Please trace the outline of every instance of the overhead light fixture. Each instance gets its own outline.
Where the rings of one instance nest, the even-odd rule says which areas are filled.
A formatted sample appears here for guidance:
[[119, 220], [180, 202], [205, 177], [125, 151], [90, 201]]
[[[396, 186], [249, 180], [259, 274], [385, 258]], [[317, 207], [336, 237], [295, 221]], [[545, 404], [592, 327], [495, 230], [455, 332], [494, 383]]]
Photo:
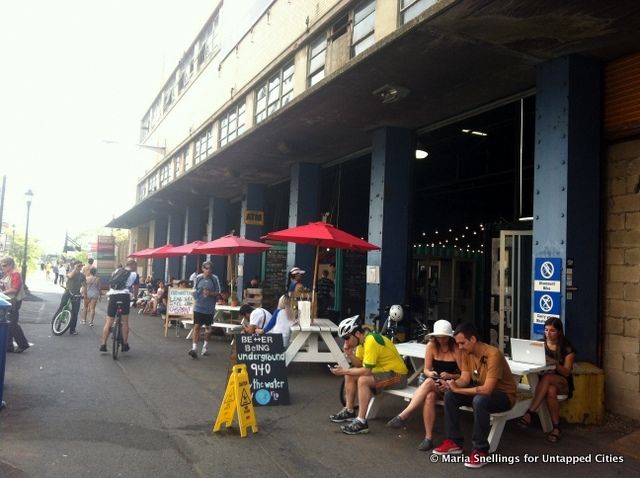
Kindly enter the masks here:
[[462, 129], [461, 131], [466, 134], [470, 134], [472, 135], [484, 137], [488, 136], [488, 134], [480, 131], [467, 129]]
[[416, 149], [415, 152], [415, 158], [418, 159], [424, 159], [428, 156], [428, 152], [424, 150], [420, 149]]
[[518, 220], [522, 222], [524, 222], [533, 221], [534, 217], [532, 216], [528, 216], [530, 217], [520, 217]]
[[372, 94], [381, 98], [383, 104], [393, 103], [398, 101], [404, 98], [409, 95], [410, 91], [409, 89], [403, 87], [385, 84], [381, 87], [373, 91]]

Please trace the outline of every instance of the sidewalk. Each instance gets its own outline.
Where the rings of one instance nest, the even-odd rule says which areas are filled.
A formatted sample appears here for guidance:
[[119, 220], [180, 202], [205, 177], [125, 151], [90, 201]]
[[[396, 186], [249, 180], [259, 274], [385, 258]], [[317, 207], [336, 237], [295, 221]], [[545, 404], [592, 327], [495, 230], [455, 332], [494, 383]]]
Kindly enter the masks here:
[[[387, 400], [379, 419], [371, 421], [369, 435], [346, 436], [327, 417], [339, 409], [339, 380], [328, 372], [325, 365], [292, 364], [288, 369], [291, 405], [256, 409], [259, 433], [241, 439], [237, 429], [214, 434], [211, 430], [225, 389], [230, 348], [226, 339], [217, 338], [209, 345], [210, 356], [193, 360], [186, 355], [190, 347], [183, 329], [177, 339], [173, 328], [165, 339], [160, 318], [131, 314], [131, 350], [115, 363], [110, 355], [98, 353], [99, 336], [107, 301], [100, 302], [95, 327], [78, 325], [79, 335], [55, 337], [50, 333], [50, 319], [60, 300], [61, 288], [41, 280], [35, 272], [27, 281], [37, 300], [24, 302], [20, 320], [33, 347], [21, 354], [8, 354], [4, 396], [7, 406], [0, 414], [0, 477], [213, 477], [217, 476], [308, 477], [467, 476], [512, 477], [514, 473], [538, 478], [549, 473], [583, 477], [638, 476], [640, 462], [627, 455], [619, 455], [608, 446], [631, 431], [622, 420], [603, 427], [564, 426], [562, 440], [556, 445], [547, 444], [540, 429], [521, 430], [512, 422], [507, 424], [496, 459], [502, 461], [479, 470], [469, 470], [459, 463], [431, 462], [433, 455], [416, 450], [423, 433], [421, 416], [414, 416], [405, 430], [387, 430], [383, 424], [405, 404], [401, 401]], [[550, 458], [584, 457], [592, 462], [574, 465], [546, 463]], [[435, 442], [443, 439], [443, 421], [440, 409], [436, 425]], [[470, 438], [471, 414], [462, 414], [465, 436]], [[596, 464], [597, 459], [610, 461]]]

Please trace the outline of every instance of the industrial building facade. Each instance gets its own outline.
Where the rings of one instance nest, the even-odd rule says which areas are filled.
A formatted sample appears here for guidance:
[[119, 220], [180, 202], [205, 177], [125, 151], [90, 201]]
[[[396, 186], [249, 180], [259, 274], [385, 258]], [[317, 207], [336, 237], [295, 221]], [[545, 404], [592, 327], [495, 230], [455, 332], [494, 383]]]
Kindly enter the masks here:
[[[341, 316], [358, 313], [369, 319], [393, 303], [409, 304], [412, 315], [430, 323], [439, 318], [475, 322], [490, 340], [508, 350], [509, 337], [536, 337], [541, 316], [560, 315], [581, 359], [605, 368], [608, 409], [639, 418], [640, 382], [640, 54], [634, 35], [640, 25], [640, 8], [633, 2], [512, 2], [457, 0], [257, 0], [242, 2], [213, 2], [212, 12], [141, 120], [141, 141], [159, 152], [158, 164], [138, 182], [137, 203], [109, 225], [132, 229], [132, 250], [216, 238], [232, 231], [254, 240], [268, 232], [324, 219], [383, 248], [366, 254], [323, 250], [321, 263], [335, 265], [336, 309]], [[314, 250], [293, 244], [276, 246], [267, 254], [240, 256], [238, 287], [257, 274], [273, 297], [284, 287], [286, 271], [295, 265], [312, 271]], [[539, 264], [556, 264], [558, 291], [549, 310], [539, 299]], [[196, 267], [196, 257], [153, 261], [155, 276], [189, 276]], [[216, 273], [226, 279], [225, 259], [214, 258]]]

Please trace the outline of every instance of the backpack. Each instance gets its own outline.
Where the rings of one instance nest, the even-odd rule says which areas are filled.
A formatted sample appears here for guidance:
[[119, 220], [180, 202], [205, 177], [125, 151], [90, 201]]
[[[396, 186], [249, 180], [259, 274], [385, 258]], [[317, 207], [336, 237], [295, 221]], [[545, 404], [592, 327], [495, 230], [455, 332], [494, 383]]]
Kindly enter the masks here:
[[109, 284], [110, 288], [114, 290], [125, 290], [127, 283], [129, 277], [132, 272], [126, 269], [117, 269], [112, 275]]

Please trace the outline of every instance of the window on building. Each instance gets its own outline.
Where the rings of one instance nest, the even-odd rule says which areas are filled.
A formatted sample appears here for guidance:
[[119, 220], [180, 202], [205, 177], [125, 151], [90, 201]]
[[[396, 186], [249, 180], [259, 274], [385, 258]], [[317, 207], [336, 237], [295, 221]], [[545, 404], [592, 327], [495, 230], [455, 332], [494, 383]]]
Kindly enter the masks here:
[[308, 80], [308, 85], [312, 86], [321, 80], [325, 77], [325, 66], [327, 43], [326, 35], [322, 34], [309, 45], [309, 57]]
[[207, 127], [206, 130], [199, 134], [194, 143], [194, 150], [193, 165], [197, 164], [205, 160], [211, 153], [213, 151], [212, 136], [210, 127]]
[[281, 69], [260, 86], [256, 92], [256, 123], [259, 123], [277, 111], [293, 98], [294, 61], [290, 61], [284, 65]]
[[148, 191], [149, 193], [153, 192], [158, 189], [157, 183], [158, 185], [157, 180], [158, 178], [157, 173], [153, 173], [148, 179]]
[[173, 162], [173, 170], [176, 178], [180, 176], [184, 171], [184, 153], [185, 152], [181, 151], [174, 156], [172, 160]]
[[168, 184], [171, 178], [170, 175], [170, 171], [171, 161], [168, 161], [168, 162], [161, 166], [158, 173], [159, 183], [159, 187], [161, 188]]
[[330, 40], [334, 40], [339, 37], [346, 33], [347, 33], [349, 25], [349, 15], [345, 15], [341, 17], [336, 21], [332, 24], [330, 32]]
[[147, 194], [147, 185], [145, 181], [143, 184], [138, 185], [138, 192], [137, 197], [138, 201], [141, 201], [146, 198]]
[[375, 18], [375, 0], [365, 0], [358, 5], [354, 11], [354, 20], [352, 36], [352, 57], [355, 57], [374, 44], [375, 40], [374, 36]]
[[246, 120], [245, 115], [246, 106], [244, 101], [231, 107], [220, 119], [219, 126], [219, 145], [220, 147], [224, 146], [243, 133], [245, 129]]
[[193, 149], [191, 147], [187, 147], [185, 150], [184, 155], [184, 170], [185, 172], [189, 170], [193, 165], [192, 157], [192, 153]]
[[431, 6], [435, 4], [439, 0], [401, 0], [401, 17], [402, 25], [410, 21], [415, 18], [421, 13]]

